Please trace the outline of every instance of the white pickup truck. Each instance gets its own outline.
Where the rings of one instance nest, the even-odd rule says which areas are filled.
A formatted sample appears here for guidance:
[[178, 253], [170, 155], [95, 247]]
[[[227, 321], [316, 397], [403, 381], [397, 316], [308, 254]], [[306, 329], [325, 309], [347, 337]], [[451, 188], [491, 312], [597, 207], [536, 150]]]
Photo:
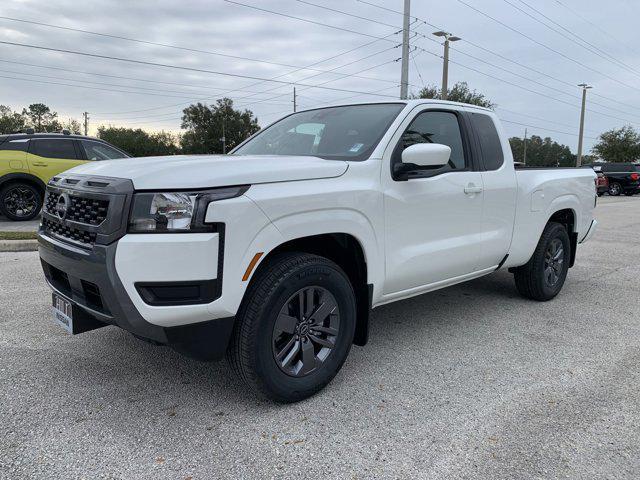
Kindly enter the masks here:
[[323, 388], [340, 370], [352, 346], [367, 343], [369, 315], [372, 308], [486, 275], [503, 268], [513, 272], [517, 289], [524, 297], [545, 301], [558, 294], [575, 259], [576, 247], [594, 233], [595, 175], [591, 169], [515, 169], [508, 140], [493, 111], [473, 106], [429, 99], [320, 108], [291, 114], [257, 133], [227, 155], [181, 156], [98, 161], [75, 168], [49, 181], [39, 236], [39, 249], [45, 276], [53, 291], [53, 316], [73, 334], [108, 325], [116, 325], [139, 337], [206, 361], [227, 356], [240, 377], [268, 397], [283, 402], [302, 400]]

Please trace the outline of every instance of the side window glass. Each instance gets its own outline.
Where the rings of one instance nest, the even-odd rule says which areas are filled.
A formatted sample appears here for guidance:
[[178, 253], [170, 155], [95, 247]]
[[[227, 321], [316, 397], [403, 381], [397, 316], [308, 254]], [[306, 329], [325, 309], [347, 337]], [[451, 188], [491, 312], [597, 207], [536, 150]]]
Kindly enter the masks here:
[[104, 160], [124, 158], [123, 153], [105, 144], [99, 142], [93, 141], [81, 140], [80, 142], [85, 151], [87, 159], [95, 161], [98, 160]]
[[479, 139], [484, 166], [486, 170], [497, 170], [504, 164], [504, 156], [501, 141], [492, 118], [488, 115], [476, 113], [471, 113], [471, 120]]
[[70, 159], [77, 159], [73, 141], [69, 139], [32, 139], [30, 142], [30, 153], [43, 157], [49, 158]]
[[448, 165], [437, 170], [439, 173], [454, 170], [464, 169], [466, 165], [461, 131], [457, 116], [453, 113], [437, 111], [428, 111], [420, 114], [414, 119], [402, 135], [397, 153], [398, 157], [396, 161], [400, 161], [401, 152], [406, 148], [417, 143], [431, 143], [447, 145], [451, 148], [451, 155]]

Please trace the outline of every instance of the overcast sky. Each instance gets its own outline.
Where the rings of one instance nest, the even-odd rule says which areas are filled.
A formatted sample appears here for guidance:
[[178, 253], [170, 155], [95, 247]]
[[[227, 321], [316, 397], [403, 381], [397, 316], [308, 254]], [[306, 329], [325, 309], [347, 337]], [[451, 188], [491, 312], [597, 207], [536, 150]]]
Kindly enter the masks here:
[[[349, 101], [393, 99], [399, 92], [401, 15], [355, 0], [237, 0], [236, 4], [221, 0], [201, 1], [49, 0], [4, 0], [0, 7], [1, 16], [199, 50], [195, 52], [4, 19], [0, 19], [0, 40], [141, 61], [305, 84], [297, 87], [299, 108]], [[530, 134], [549, 136], [576, 149], [580, 107], [580, 89], [574, 85], [585, 82], [595, 86], [589, 93], [585, 144], [588, 152], [599, 132], [627, 124], [640, 126], [640, 52], [638, 29], [640, 4], [637, 0], [439, 0], [412, 0], [414, 58], [410, 64], [410, 90], [416, 92], [425, 84], [441, 83], [441, 46], [435, 41], [433, 24], [463, 38], [451, 46], [450, 84], [464, 80], [498, 105], [497, 112], [504, 119], [508, 134], [523, 136], [526, 123]], [[46, 103], [64, 119], [89, 111], [91, 132], [101, 123], [179, 132], [181, 109], [193, 101], [212, 102], [224, 95], [233, 98], [237, 105], [253, 110], [262, 126], [292, 110], [292, 86], [285, 84], [0, 44], [0, 103], [17, 109], [34, 102]], [[393, 10], [402, 10], [403, 0], [366, 0]], [[243, 6], [239, 3], [337, 27], [333, 28]], [[355, 92], [377, 92], [372, 96]], [[327, 9], [338, 10], [364, 19]]]

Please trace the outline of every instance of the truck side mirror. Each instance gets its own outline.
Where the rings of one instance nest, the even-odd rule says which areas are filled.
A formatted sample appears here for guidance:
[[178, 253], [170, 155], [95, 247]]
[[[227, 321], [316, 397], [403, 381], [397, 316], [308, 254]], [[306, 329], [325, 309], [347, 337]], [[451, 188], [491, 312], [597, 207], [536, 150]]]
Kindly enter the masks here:
[[451, 148], [448, 146], [440, 144], [426, 143], [418, 143], [405, 148], [402, 153], [402, 162], [408, 164], [412, 164], [418, 167], [430, 167], [432, 168], [441, 167], [447, 164], [450, 158], [451, 152]]

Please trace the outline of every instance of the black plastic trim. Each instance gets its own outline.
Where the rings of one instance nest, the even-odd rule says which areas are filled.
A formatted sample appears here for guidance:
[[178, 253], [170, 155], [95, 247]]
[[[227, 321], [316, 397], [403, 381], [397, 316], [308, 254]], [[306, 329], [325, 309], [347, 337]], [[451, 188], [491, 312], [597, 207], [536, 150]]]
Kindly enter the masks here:
[[169, 306], [190, 305], [205, 304], [210, 303], [220, 297], [221, 293], [220, 283], [216, 278], [211, 280], [193, 281], [165, 282], [141, 282], [135, 283], [135, 287], [145, 303], [154, 306]]

